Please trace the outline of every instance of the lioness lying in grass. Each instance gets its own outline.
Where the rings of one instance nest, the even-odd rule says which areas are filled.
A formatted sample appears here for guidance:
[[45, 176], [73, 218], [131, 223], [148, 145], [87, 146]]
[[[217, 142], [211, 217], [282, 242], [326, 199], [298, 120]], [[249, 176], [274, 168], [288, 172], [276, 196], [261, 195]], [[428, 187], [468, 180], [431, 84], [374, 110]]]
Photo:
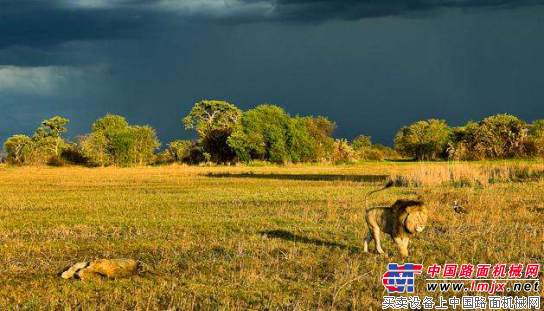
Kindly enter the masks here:
[[98, 277], [115, 278], [121, 278], [133, 276], [143, 271], [146, 265], [138, 261], [131, 259], [100, 259], [90, 262], [80, 262], [73, 265], [64, 270], [61, 274], [62, 279], [68, 279], [72, 278], [79, 279], [85, 279]]

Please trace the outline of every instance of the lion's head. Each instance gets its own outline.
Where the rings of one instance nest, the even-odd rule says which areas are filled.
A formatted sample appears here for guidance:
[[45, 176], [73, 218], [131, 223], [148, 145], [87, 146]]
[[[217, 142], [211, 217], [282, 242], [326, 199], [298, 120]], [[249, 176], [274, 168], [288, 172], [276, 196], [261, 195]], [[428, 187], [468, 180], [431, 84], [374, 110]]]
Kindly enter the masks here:
[[427, 220], [428, 218], [427, 213], [425, 209], [420, 208], [414, 211], [408, 211], [408, 213], [406, 217], [404, 222], [404, 226], [406, 231], [413, 234], [417, 233], [422, 232], [427, 224]]
[[424, 207], [424, 203], [421, 201], [405, 200], [397, 200], [392, 207], [397, 211], [398, 219], [397, 223], [400, 228], [407, 233], [412, 234], [418, 233], [423, 231], [427, 224], [428, 217], [427, 213], [427, 209]]

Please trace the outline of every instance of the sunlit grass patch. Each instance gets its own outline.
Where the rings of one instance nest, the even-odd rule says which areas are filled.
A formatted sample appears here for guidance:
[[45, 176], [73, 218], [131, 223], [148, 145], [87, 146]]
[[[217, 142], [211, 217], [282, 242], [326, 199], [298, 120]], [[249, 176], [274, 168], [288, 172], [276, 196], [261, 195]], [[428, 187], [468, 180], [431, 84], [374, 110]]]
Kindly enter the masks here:
[[[388, 262], [402, 262], [392, 241], [384, 235], [383, 246], [390, 258], [363, 253], [365, 193], [382, 185], [389, 176], [412, 176], [413, 181], [376, 194], [370, 198], [370, 206], [389, 205], [399, 198], [421, 198], [429, 206], [431, 223], [428, 229], [411, 241], [409, 262], [428, 264], [461, 263], [543, 263], [542, 239], [544, 235], [542, 218], [544, 185], [541, 178], [532, 176], [543, 167], [538, 163], [493, 163], [462, 164], [456, 168], [447, 163], [375, 163], [358, 166], [325, 166], [199, 167], [179, 166], [120, 169], [110, 168], [0, 168], [0, 305], [5, 309], [159, 310], [212, 309], [353, 309], [358, 310], [379, 309], [384, 292], [381, 279]], [[98, 258], [131, 258], [143, 261], [156, 269], [156, 274], [119, 280], [63, 281], [57, 275], [66, 265]], [[461, 216], [452, 211], [452, 201], [458, 201], [469, 213]], [[469, 187], [457, 187], [455, 182], [465, 178], [471, 181]], [[419, 282], [417, 295], [439, 296], [425, 291]], [[495, 175], [501, 181], [475, 182]], [[511, 176], [527, 176], [514, 181]]]
[[392, 179], [397, 186], [411, 186], [415, 187], [434, 186], [444, 184], [450, 184], [456, 186], [487, 186], [491, 183], [510, 182], [544, 182], [544, 163], [538, 163], [529, 164], [525, 163], [512, 163], [504, 164], [488, 163], [484, 164], [478, 163], [465, 163], [449, 162], [447, 163], [432, 163], [428, 164], [422, 163], [416, 165], [416, 168], [408, 172], [399, 174], [393, 174]]

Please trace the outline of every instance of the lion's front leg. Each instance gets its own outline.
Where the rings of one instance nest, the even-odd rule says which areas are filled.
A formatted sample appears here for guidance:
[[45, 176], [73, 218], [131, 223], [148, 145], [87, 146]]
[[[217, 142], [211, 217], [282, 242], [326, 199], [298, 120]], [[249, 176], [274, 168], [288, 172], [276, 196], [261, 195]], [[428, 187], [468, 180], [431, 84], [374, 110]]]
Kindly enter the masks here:
[[400, 238], [396, 237], [398, 238], [394, 238], [394, 240], [398, 247], [400, 251], [402, 257], [407, 257], [408, 255], [408, 246], [409, 238], [405, 237], [406, 238]]

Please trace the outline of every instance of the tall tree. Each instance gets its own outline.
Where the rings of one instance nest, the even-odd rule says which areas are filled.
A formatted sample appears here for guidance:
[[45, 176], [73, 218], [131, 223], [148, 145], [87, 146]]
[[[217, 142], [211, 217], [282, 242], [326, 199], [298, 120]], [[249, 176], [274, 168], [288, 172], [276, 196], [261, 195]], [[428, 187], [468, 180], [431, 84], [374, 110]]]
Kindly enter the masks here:
[[83, 137], [80, 143], [81, 148], [84, 154], [93, 164], [102, 166], [107, 165], [128, 166], [137, 164], [142, 165], [149, 163], [153, 157], [153, 153], [160, 145], [155, 130], [149, 126], [132, 126], [121, 116], [109, 114], [104, 117], [96, 121], [93, 125], [91, 133]]
[[529, 135], [527, 144], [528, 154], [532, 156], [540, 155], [544, 155], [544, 118], [539, 120], [534, 120], [530, 126], [528, 135]]
[[234, 105], [225, 101], [209, 100], [204, 100], [195, 104], [188, 115], [182, 121], [186, 129], [192, 129], [196, 131], [199, 137], [199, 142], [202, 146], [205, 152], [209, 153], [212, 161], [219, 162], [228, 162], [234, 159], [235, 154], [228, 144], [227, 141], [229, 137], [234, 131], [242, 116], [242, 111]]
[[197, 147], [193, 141], [189, 140], [176, 140], [169, 143], [166, 152], [171, 158], [174, 162], [190, 162], [190, 158], [192, 153]]
[[129, 125], [125, 118], [121, 116], [107, 113], [109, 114], [95, 121], [92, 126], [92, 132], [103, 131], [107, 133], [112, 133], [122, 131], [128, 129]]
[[131, 129], [135, 141], [134, 144], [134, 151], [137, 163], [140, 165], [143, 165], [150, 162], [153, 158], [153, 153], [160, 145], [155, 129], [149, 126], [133, 126]]
[[6, 141], [3, 145], [4, 149], [7, 153], [7, 162], [11, 164], [18, 165], [25, 165], [30, 164], [33, 160], [35, 149], [34, 143], [32, 139], [25, 135], [14, 135], [6, 140]]
[[315, 161], [316, 157], [315, 150], [316, 141], [309, 131], [306, 120], [301, 117], [296, 117], [291, 119], [288, 129], [287, 136], [288, 140], [287, 141], [290, 157], [291, 162], [297, 163], [298, 162], [310, 162]]
[[113, 164], [113, 160], [108, 150], [108, 146], [109, 142], [108, 138], [103, 131], [96, 131], [89, 134], [79, 137], [79, 145], [82, 152], [85, 157], [89, 160], [90, 164], [100, 166], [105, 166]]
[[477, 126], [472, 127], [468, 136], [473, 140], [468, 141], [468, 145], [486, 158], [499, 158], [521, 156], [524, 152], [524, 143], [527, 138], [529, 129], [525, 122], [512, 115], [506, 114], [497, 114], [499, 115], [490, 116], [479, 122]]
[[369, 148], [372, 146], [371, 138], [370, 136], [360, 135], [359, 134], [352, 142], [352, 147], [354, 150], [358, 150], [362, 149]]
[[242, 118], [241, 126], [238, 130], [229, 140], [229, 144], [235, 151], [238, 156], [243, 159], [253, 159], [264, 160], [276, 163], [282, 163], [291, 161], [291, 157], [288, 142], [288, 134], [291, 123], [290, 117], [281, 107], [265, 104], [245, 112]]
[[32, 139], [37, 143], [39, 148], [42, 149], [42, 153], [48, 153], [50, 152], [54, 155], [58, 157], [60, 154], [65, 143], [61, 136], [62, 134], [67, 132], [66, 126], [69, 122], [69, 120], [60, 116], [56, 116], [46, 120], [43, 120], [41, 125], [36, 131]]
[[451, 137], [452, 130], [446, 123], [444, 120], [431, 119], [426, 121], [419, 121], [403, 128], [396, 134], [395, 141], [395, 149], [403, 155], [414, 157], [418, 160], [433, 160], [445, 155], [447, 145]]
[[320, 116], [316, 117], [310, 116], [300, 118], [305, 124], [309, 134], [312, 138], [311, 145], [313, 161], [323, 161], [330, 160], [335, 148], [334, 139], [331, 137], [336, 128], [336, 123], [330, 120], [326, 117]]

